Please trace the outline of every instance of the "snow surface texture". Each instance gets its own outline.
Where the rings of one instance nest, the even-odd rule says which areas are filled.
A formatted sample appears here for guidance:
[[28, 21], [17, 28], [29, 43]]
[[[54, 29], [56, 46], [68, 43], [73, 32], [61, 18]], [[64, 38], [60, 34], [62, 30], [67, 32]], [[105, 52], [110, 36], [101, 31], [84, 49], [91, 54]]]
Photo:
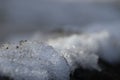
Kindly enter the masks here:
[[79, 66], [79, 65], [83, 67], [84, 68], [95, 69], [100, 70], [100, 68], [97, 63], [99, 57], [112, 64], [115, 64], [120, 62], [120, 53], [119, 55], [120, 50], [119, 49], [120, 45], [118, 39], [108, 31], [99, 31], [101, 32], [88, 33], [90, 34], [86, 33], [79, 35], [74, 35], [67, 37], [60, 38], [56, 39], [50, 40], [48, 43], [54, 47], [57, 51], [62, 53], [62, 54], [67, 60], [72, 69], [76, 69], [74, 68]]
[[[0, 69], [1, 69], [2, 74], [8, 75], [12, 75], [10, 76], [14, 77], [18, 76], [16, 80], [19, 79], [25, 78], [26, 80], [29, 78], [33, 79], [34, 80], [39, 79], [44, 80], [48, 79], [63, 80], [68, 80], [70, 72], [74, 71], [78, 66], [89, 69], [95, 69], [101, 71], [101, 69], [98, 65], [98, 59], [101, 58], [108, 62], [112, 64], [120, 63], [120, 49], [119, 51], [120, 43], [119, 39], [120, 41], [119, 35], [120, 31], [120, 24], [116, 22], [117, 23], [103, 24], [89, 24], [89, 28], [87, 25], [85, 28], [82, 28], [82, 32], [78, 34], [74, 34], [72, 33], [71, 35], [63, 36], [57, 35], [53, 33], [44, 34], [42, 33], [36, 33], [36, 35], [32, 37], [31, 42], [25, 42], [18, 44], [18, 43], [14, 44], [4, 44], [5, 47], [1, 47], [0, 52], [1, 58], [0, 56], [1, 65]], [[41, 40], [47, 44], [42, 43], [37, 43]], [[37, 72], [35, 73], [32, 72], [31, 69], [34, 71], [38, 71], [38, 74]], [[17, 44], [20, 47], [16, 49]], [[51, 45], [52, 47], [46, 45], [48, 44]], [[18, 71], [17, 73], [15, 69], [17, 69]], [[56, 65], [54, 62], [54, 61], [57, 63]], [[23, 66], [21, 67], [19, 69], [19, 66]], [[27, 71], [25, 72], [20, 72], [22, 71]], [[14, 43], [14, 39], [12, 38], [13, 41]], [[67, 28], [63, 28], [63, 30], [65, 29]], [[6, 46], [10, 46], [10, 48], [8, 47]], [[51, 79], [51, 75], [53, 76]], [[31, 77], [29, 76], [34, 75]], [[53, 52], [50, 51], [52, 50]], [[10, 66], [5, 66], [8, 65]], [[12, 66], [15, 66], [15, 68], [14, 67]], [[25, 75], [22, 74], [24, 73]], [[26, 74], [29, 73], [31, 74]], [[40, 74], [41, 76], [38, 75]], [[40, 61], [39, 59], [40, 57]], [[31, 62], [31, 66], [30, 64]]]
[[[115, 26], [114, 28], [109, 26], [110, 27], [104, 27], [104, 25], [103, 24], [100, 28], [95, 27], [99, 25], [92, 25], [91, 29], [90, 27], [89, 30], [86, 27], [81, 34], [73, 34], [73, 35], [56, 38], [48, 38], [48, 40], [43, 41], [47, 43], [47, 44], [39, 42], [41, 40], [39, 39], [43, 37], [38, 35], [32, 38], [34, 38], [36, 37], [36, 39], [29, 42], [24, 41], [20, 41], [20, 43], [10, 44], [5, 44], [1, 45], [0, 52], [0, 70], [1, 74], [5, 75], [9, 75], [17, 80], [23, 80], [21, 79], [30, 80], [39, 80], [37, 79], [44, 80], [69, 80], [69, 76], [70, 72], [75, 70], [76, 68], [80, 66], [86, 69], [95, 69], [101, 71], [101, 69], [98, 64], [98, 59], [99, 57], [112, 64], [120, 63], [120, 49], [119, 51], [120, 44], [119, 39], [120, 41], [119, 34], [119, 27]], [[46, 45], [48, 44], [52, 46], [50, 46]]]
[[0, 73], [3, 75], [7, 75], [13, 78], [14, 78], [14, 80], [46, 80], [69, 80], [69, 72], [70, 74], [69, 66], [67, 64], [66, 60], [62, 57], [50, 46], [49, 46], [46, 44], [38, 42], [20, 42], [20, 44], [3, 44], [0, 49]]

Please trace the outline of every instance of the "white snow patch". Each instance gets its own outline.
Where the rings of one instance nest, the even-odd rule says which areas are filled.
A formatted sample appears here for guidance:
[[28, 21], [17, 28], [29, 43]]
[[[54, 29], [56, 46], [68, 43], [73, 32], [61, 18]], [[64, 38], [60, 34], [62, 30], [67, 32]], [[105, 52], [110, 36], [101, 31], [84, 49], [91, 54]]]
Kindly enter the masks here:
[[48, 80], [69, 80], [69, 76], [70, 72], [69, 67], [67, 64], [66, 60], [61, 56], [50, 46], [49, 46], [46, 44], [38, 42], [23, 42], [23, 43], [19, 45], [17, 44], [6, 44], [6, 45], [1, 47], [0, 50], [0, 73], [4, 75], [7, 75], [12, 77], [16, 80]]
[[52, 45], [57, 51], [62, 53], [62, 54], [67, 60], [71, 68], [71, 69], [75, 69], [76, 67], [81, 66], [84, 68], [95, 69], [100, 70], [99, 66], [98, 65], [98, 59], [99, 57], [107, 61], [108, 62], [113, 64], [114, 63], [118, 63], [120, 61], [119, 57], [120, 57], [119, 51], [120, 52], [119, 48], [120, 46], [119, 42], [117, 42], [118, 39], [108, 31], [106, 31], [102, 30], [104, 31], [89, 33], [84, 33], [80, 35], [77, 35], [77, 34], [67, 37], [60, 38], [56, 39], [53, 39], [49, 40], [48, 44]]

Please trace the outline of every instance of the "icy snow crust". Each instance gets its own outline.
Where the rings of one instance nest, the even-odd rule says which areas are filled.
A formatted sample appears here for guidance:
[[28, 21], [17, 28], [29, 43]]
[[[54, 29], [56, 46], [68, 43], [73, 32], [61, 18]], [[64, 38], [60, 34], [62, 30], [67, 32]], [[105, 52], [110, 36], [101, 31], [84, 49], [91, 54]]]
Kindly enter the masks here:
[[46, 44], [38, 42], [23, 42], [19, 44], [3, 44], [0, 49], [0, 73], [4, 75], [7, 75], [12, 77], [16, 80], [48, 80], [69, 80], [69, 72], [70, 74], [69, 66], [67, 64], [66, 60], [62, 57], [50, 46], [49, 46]]
[[[118, 37], [117, 32], [112, 32], [112, 29], [108, 28], [110, 29], [105, 28], [107, 29], [102, 29], [99, 31], [96, 30], [91, 32], [92, 31], [87, 31], [83, 33], [79, 34], [73, 34], [73, 35], [56, 38], [49, 38], [43, 42], [40, 42], [40, 39], [43, 37], [37, 36], [40, 37], [35, 40], [34, 39], [30, 41], [20, 41], [19, 43], [11, 44], [5, 44], [1, 45], [0, 50], [0, 73], [3, 75], [7, 75], [12, 77], [16, 80], [62, 80], [69, 80], [69, 74], [73, 71], [78, 67], [80, 67], [90, 69], [95, 69], [99, 71], [101, 71], [102, 70], [98, 64], [98, 59], [101, 58], [106, 61], [112, 64], [120, 63], [120, 56], [119, 52], [120, 52], [119, 48], [120, 46], [120, 41], [119, 43], [120, 38]], [[117, 29], [119, 28], [115, 28], [113, 29]]]

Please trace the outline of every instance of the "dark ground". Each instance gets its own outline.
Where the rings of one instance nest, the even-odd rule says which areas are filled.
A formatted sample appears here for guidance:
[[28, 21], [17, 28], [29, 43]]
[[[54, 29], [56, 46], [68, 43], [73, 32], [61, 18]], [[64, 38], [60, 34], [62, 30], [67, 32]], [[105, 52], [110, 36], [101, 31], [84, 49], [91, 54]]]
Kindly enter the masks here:
[[100, 72], [96, 70], [87, 70], [82, 68], [78, 68], [76, 69], [71, 77], [71, 80], [120, 80], [120, 65], [114, 65], [114, 66], [107, 63], [102, 60], [99, 59], [99, 65], [101, 66], [102, 70], [101, 72]]
[[0, 76], [0, 80], [15, 80], [13, 79], [8, 76]]

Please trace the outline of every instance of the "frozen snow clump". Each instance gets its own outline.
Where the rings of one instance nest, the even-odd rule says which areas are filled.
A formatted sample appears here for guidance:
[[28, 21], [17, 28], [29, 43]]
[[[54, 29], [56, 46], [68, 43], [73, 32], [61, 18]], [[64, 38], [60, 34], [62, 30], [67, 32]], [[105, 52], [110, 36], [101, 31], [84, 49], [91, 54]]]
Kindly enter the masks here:
[[11, 77], [15, 79], [14, 80], [46, 80], [69, 80], [69, 66], [67, 64], [66, 60], [55, 51], [52, 47], [47, 45], [47, 44], [39, 42], [33, 42], [27, 41], [29, 42], [21, 42], [18, 44], [3, 44], [0, 49], [0, 72], [2, 75], [6, 75]]

